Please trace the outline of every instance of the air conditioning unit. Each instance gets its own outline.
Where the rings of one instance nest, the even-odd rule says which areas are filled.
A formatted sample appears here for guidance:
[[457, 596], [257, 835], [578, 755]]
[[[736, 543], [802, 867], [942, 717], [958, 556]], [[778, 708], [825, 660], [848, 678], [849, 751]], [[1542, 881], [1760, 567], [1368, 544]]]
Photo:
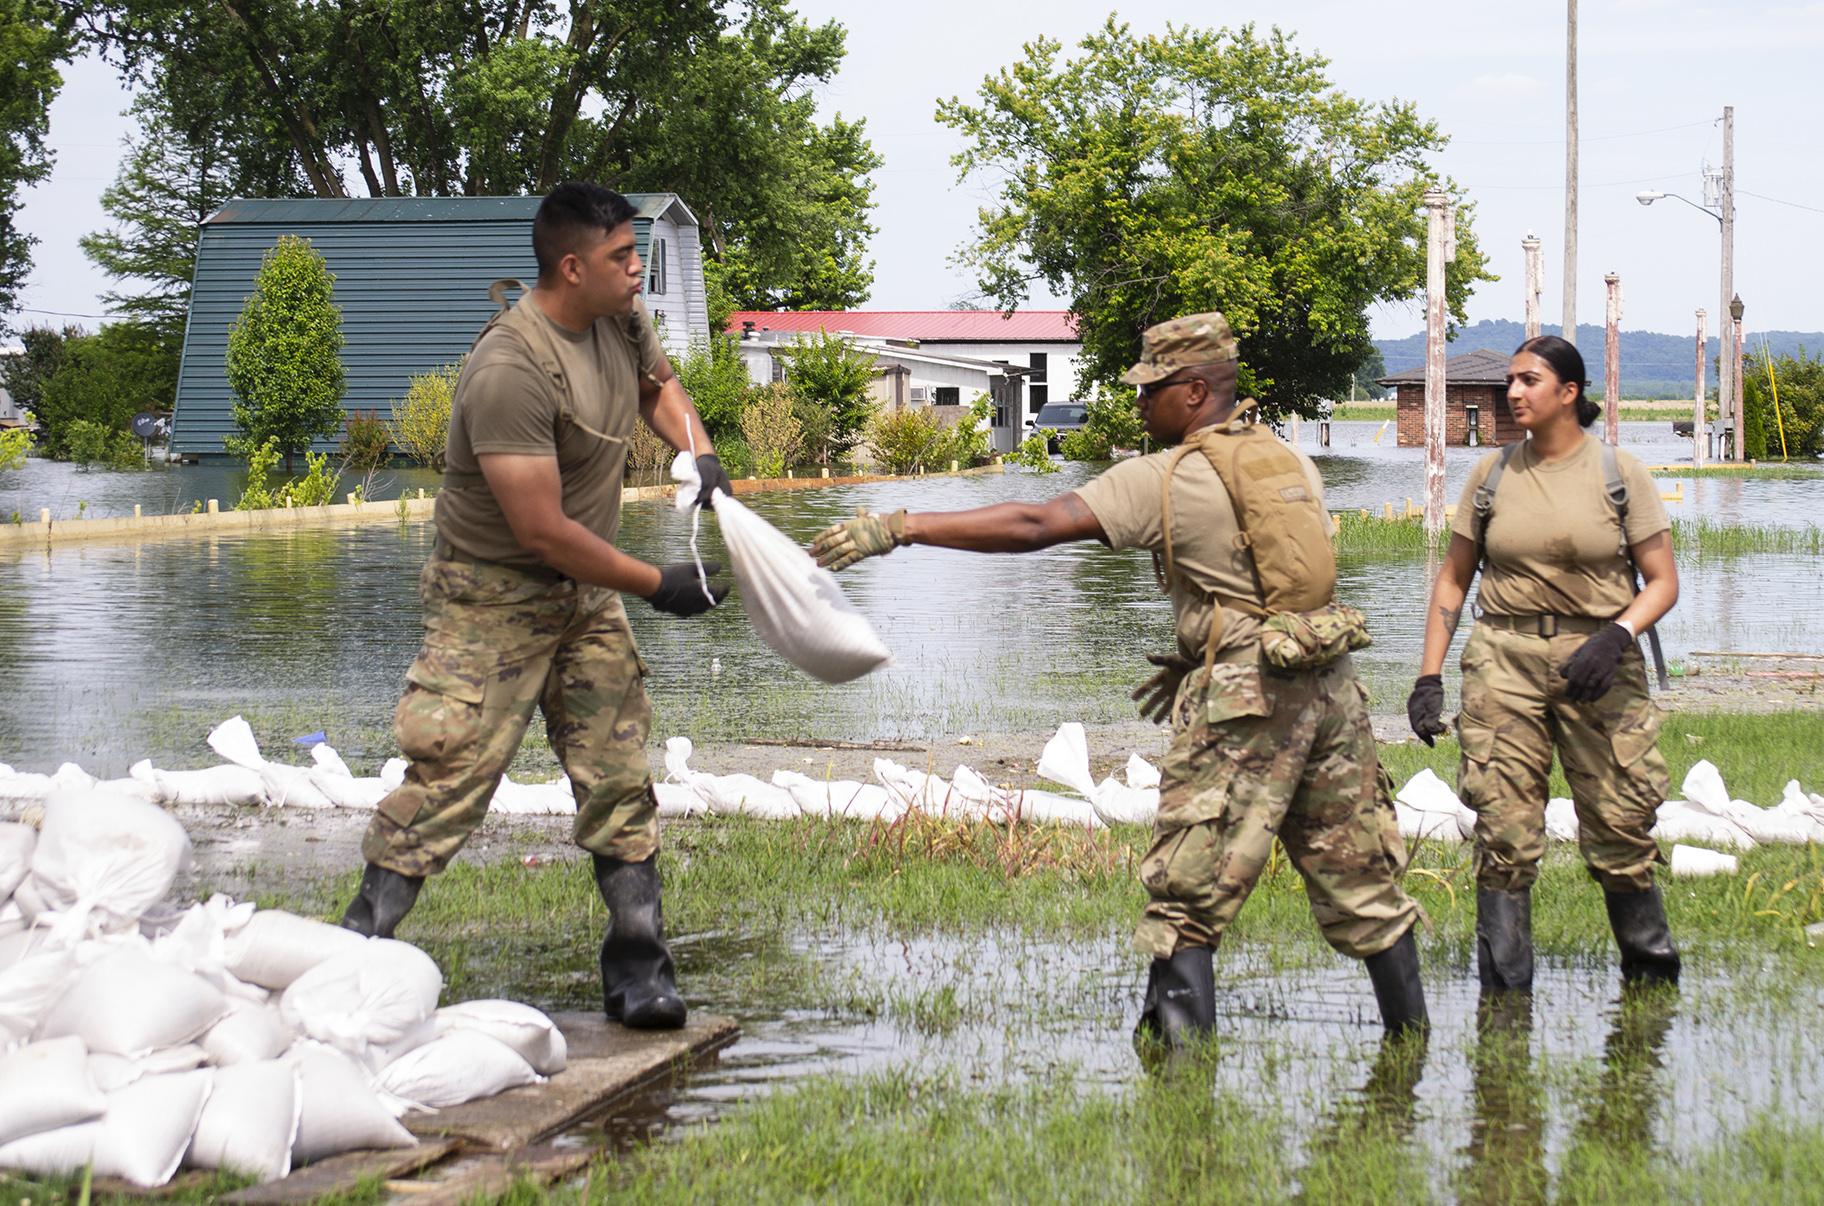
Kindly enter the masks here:
[[909, 401], [913, 403], [929, 403], [931, 395], [930, 387], [920, 385], [910, 386]]

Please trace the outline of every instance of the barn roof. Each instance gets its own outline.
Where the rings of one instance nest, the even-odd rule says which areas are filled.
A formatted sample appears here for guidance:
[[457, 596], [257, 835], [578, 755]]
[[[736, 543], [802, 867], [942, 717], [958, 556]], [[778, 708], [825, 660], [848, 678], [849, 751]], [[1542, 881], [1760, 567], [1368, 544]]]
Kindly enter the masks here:
[[[1460, 384], [1505, 384], [1510, 355], [1492, 350], [1478, 349], [1447, 358], [1445, 364], [1445, 374], [1448, 381]], [[1396, 386], [1402, 384], [1423, 384], [1426, 377], [1425, 367], [1422, 363], [1415, 368], [1379, 379], [1377, 383], [1384, 386]]]
[[1008, 316], [997, 310], [884, 311], [854, 310], [850, 311], [737, 311], [730, 315], [727, 331], [738, 334], [751, 321], [755, 330], [793, 333], [838, 332], [864, 337], [941, 342], [1020, 343], [1050, 342], [1075, 343], [1079, 341], [1073, 318], [1068, 310], [1019, 310]]
[[[295, 223], [468, 222], [527, 221], [535, 215], [543, 197], [494, 196], [490, 197], [420, 197], [245, 199], [229, 200], [203, 224], [254, 223], [283, 224]], [[675, 193], [639, 193], [625, 195], [636, 208], [636, 218], [652, 219], [664, 215], [680, 225], [697, 226], [697, 220]]]

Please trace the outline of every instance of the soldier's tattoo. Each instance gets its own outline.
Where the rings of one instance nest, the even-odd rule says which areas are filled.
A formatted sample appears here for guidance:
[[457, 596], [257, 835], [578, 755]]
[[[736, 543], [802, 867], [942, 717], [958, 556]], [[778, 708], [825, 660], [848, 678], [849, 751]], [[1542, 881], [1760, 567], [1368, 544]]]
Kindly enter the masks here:
[[1461, 607], [1453, 608], [1439, 606], [1438, 611], [1449, 636], [1454, 636], [1458, 626], [1462, 609]]

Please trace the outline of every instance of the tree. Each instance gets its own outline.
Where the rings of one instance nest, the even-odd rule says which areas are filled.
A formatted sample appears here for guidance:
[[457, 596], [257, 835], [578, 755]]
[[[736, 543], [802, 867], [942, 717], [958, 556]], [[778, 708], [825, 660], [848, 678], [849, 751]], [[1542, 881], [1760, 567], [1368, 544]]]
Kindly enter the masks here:
[[792, 463], [801, 443], [802, 425], [794, 414], [794, 398], [790, 387], [782, 383], [773, 383], [753, 390], [748, 403], [741, 413], [739, 427], [752, 455], [755, 475], [764, 478], [780, 478]]
[[254, 289], [227, 335], [226, 376], [237, 397], [232, 411], [243, 436], [229, 438], [231, 451], [244, 455], [275, 437], [290, 475], [296, 453], [306, 450], [315, 438], [332, 436], [343, 423], [340, 310], [333, 302], [333, 278], [323, 257], [304, 238], [283, 235], [264, 256]]
[[99, 0], [78, 7], [87, 30], [133, 83], [159, 90], [173, 115], [187, 121], [212, 112], [234, 116], [237, 174], [293, 175], [303, 191], [325, 198], [349, 195], [348, 171], [371, 196], [541, 194], [563, 179], [591, 179], [625, 191], [677, 190], [703, 222], [706, 248], [724, 267], [728, 293], [738, 307], [844, 307], [865, 298], [873, 267], [861, 257], [873, 198], [869, 174], [879, 163], [858, 122], [817, 120], [815, 86], [833, 79], [845, 52], [845, 34], [834, 21], [816, 27], [797, 18], [784, 0], [563, 0], [428, 0], [410, 5], [361, 0], [303, 5], [270, 0]]
[[55, 158], [44, 142], [48, 129], [48, 108], [63, 83], [57, 65], [68, 58], [73, 48], [70, 19], [54, 0], [0, 0], [0, 333], [9, 330], [5, 318], [16, 310], [19, 292], [31, 270], [34, 238], [14, 226], [22, 190], [47, 178]]
[[1379, 380], [1387, 375], [1384, 359], [1378, 347], [1370, 345], [1367, 355], [1352, 375], [1351, 397], [1357, 394], [1372, 400], [1385, 399], [1389, 394], [1389, 389], [1379, 384]]
[[[174, 397], [177, 365], [151, 328], [142, 323], [107, 323], [94, 335], [77, 333], [64, 339], [55, 369], [44, 383], [32, 413], [43, 427], [43, 451], [55, 459], [108, 462], [126, 459], [141, 461], [140, 443], [129, 432], [132, 417], [139, 411], [164, 409]], [[120, 450], [131, 450], [132, 458], [125, 458]]]
[[51, 327], [29, 327], [19, 333], [23, 350], [18, 354], [0, 358], [0, 387], [4, 387], [20, 407], [35, 412], [42, 399], [44, 386], [62, 364], [70, 341], [82, 337], [85, 331], [79, 326], [71, 324], [60, 329]]
[[785, 379], [797, 397], [800, 419], [807, 433], [807, 446], [822, 465], [848, 456], [863, 440], [876, 408], [871, 392], [875, 376], [875, 356], [853, 346], [841, 336], [822, 330], [813, 336], [803, 337], [780, 351], [785, 363]]
[[[1010, 312], [1025, 300], [1034, 279], [1070, 299], [1083, 341], [1081, 392], [1096, 384], [1111, 388], [1137, 357], [1143, 328], [1181, 314], [1221, 309], [1241, 340], [1241, 389], [1260, 398], [1268, 415], [1317, 413], [1321, 401], [1342, 391], [1370, 348], [1365, 310], [1376, 302], [1411, 298], [1423, 289], [1425, 258], [1419, 200], [1432, 175], [1427, 160], [1446, 140], [1408, 104], [1360, 102], [1332, 88], [1322, 58], [1297, 52], [1285, 34], [1169, 28], [1164, 36], [1136, 37], [1113, 17], [1065, 62], [1058, 41], [1042, 38], [1025, 46], [1025, 60], [984, 80], [977, 105], [953, 98], [938, 105], [937, 118], [969, 140], [954, 161], [964, 179], [978, 175], [997, 181], [997, 202], [981, 211], [980, 239], [958, 257], [977, 271], [983, 291]], [[1471, 282], [1488, 278], [1470, 226], [1468, 206], [1458, 210], [1458, 255], [1450, 277], [1450, 307], [1460, 320]]]
[[1766, 353], [1751, 353], [1743, 359], [1743, 448], [1746, 456], [1757, 459], [1779, 454], [1781, 425], [1784, 429], [1786, 454], [1789, 459], [1812, 460], [1824, 453], [1824, 357], [1811, 356], [1802, 346], [1795, 355], [1772, 356], [1773, 370], [1779, 393], [1779, 418], [1775, 419]]
[[404, 398], [392, 401], [389, 429], [391, 441], [405, 455], [418, 464], [439, 469], [443, 468], [455, 387], [460, 377], [463, 362], [459, 360], [411, 377]]
[[674, 367], [680, 382], [696, 407], [706, 429], [713, 438], [737, 433], [740, 417], [752, 387], [735, 339], [725, 335], [714, 335], [705, 343], [694, 344]]

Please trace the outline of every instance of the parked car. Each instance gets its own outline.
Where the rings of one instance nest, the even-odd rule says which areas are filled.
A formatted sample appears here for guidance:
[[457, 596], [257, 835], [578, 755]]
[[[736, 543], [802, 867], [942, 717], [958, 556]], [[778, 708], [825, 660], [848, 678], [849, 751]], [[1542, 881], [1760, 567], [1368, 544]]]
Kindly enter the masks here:
[[1028, 434], [1049, 429], [1056, 434], [1047, 438], [1047, 450], [1051, 453], [1059, 452], [1060, 438], [1064, 433], [1081, 429], [1086, 425], [1087, 405], [1080, 401], [1065, 401], [1045, 404], [1027, 424]]

